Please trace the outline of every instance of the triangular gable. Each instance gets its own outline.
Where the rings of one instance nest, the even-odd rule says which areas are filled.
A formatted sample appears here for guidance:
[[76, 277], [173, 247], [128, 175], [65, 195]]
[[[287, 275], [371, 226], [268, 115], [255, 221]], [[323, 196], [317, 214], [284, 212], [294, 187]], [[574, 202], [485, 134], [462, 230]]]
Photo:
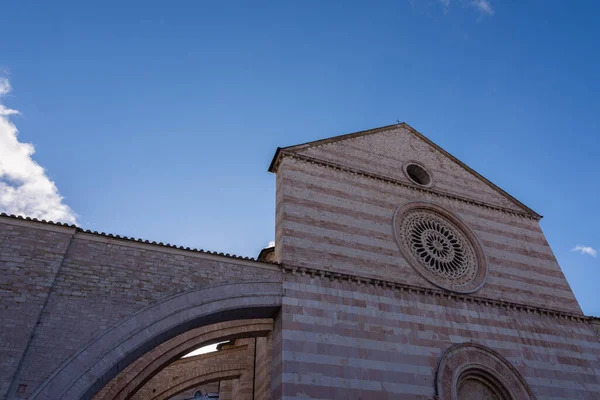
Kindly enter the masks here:
[[394, 125], [343, 135], [278, 149], [268, 171], [275, 172], [279, 158], [287, 154], [294, 154], [326, 162], [397, 181], [411, 183], [402, 170], [402, 166], [408, 162], [416, 162], [424, 166], [432, 175], [434, 184], [430, 190], [450, 194], [526, 214], [538, 219], [542, 217], [469, 167], [407, 124], [400, 123]]

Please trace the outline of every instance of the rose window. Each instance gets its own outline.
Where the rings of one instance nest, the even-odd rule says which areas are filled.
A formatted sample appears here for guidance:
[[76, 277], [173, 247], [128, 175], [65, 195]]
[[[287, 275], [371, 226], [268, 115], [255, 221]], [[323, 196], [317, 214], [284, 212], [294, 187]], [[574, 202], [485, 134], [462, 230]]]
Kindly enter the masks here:
[[448, 222], [429, 212], [417, 211], [412, 213], [404, 219], [402, 226], [411, 251], [421, 264], [433, 272], [450, 279], [472, 278], [476, 264], [473, 250], [462, 234]]
[[471, 292], [479, 288], [486, 276], [485, 267], [485, 257], [475, 237], [462, 222], [443, 209], [433, 205], [417, 206], [411, 203], [397, 211], [394, 223], [395, 235], [400, 249], [412, 266], [422, 275], [433, 283], [446, 289], [462, 292]]

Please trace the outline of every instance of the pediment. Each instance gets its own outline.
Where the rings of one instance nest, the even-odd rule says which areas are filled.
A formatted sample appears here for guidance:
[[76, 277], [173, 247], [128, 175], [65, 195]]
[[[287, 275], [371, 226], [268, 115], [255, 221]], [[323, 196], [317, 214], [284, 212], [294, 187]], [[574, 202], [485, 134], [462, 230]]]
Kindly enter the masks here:
[[419, 186], [414, 179], [414, 175], [407, 173], [407, 166], [413, 164], [425, 169], [431, 178], [430, 185], [421, 185], [424, 189], [455, 196], [529, 215], [537, 219], [542, 218], [538, 214], [450, 154], [404, 122], [393, 125], [339, 136], [298, 145], [278, 149], [269, 171], [275, 172], [279, 157], [293, 154], [312, 160], [316, 160], [347, 168], [351, 170], [407, 184]]

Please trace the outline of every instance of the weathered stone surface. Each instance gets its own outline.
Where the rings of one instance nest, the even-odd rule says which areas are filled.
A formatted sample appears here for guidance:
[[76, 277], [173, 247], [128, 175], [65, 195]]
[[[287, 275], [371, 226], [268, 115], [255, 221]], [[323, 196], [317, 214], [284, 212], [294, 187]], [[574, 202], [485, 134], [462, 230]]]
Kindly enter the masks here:
[[[211, 318], [209, 322], [218, 322], [218, 318], [236, 318], [269, 317], [280, 304], [281, 290], [281, 272], [273, 265], [126, 241], [78, 232], [71, 228], [61, 228], [40, 223], [2, 218], [0, 225], [3, 282], [3, 308], [1, 312], [4, 357], [1, 383], [5, 394], [12, 382], [13, 386], [8, 398], [28, 397], [53, 399], [59, 393], [69, 399], [67, 392], [79, 393], [102, 384], [103, 376], [111, 377], [120, 360], [132, 357], [146, 346], [154, 346], [180, 332], [206, 323], [203, 318]], [[35, 331], [31, 332], [43, 307], [45, 307]], [[224, 311], [230, 315], [217, 316]], [[84, 371], [87, 377], [78, 377]]]
[[299, 275], [286, 275], [281, 324], [281, 398], [292, 399], [304, 396], [311, 398], [346, 399], [432, 399], [435, 393], [435, 375], [440, 358], [449, 347], [458, 343], [473, 342], [494, 350], [506, 359], [522, 376], [537, 398], [596, 399], [600, 394], [600, 341], [588, 321], [581, 321], [463, 301], [459, 299], [385, 288]]
[[235, 345], [217, 352], [186, 358], [172, 363], [153, 377], [131, 397], [131, 400], [167, 400], [181, 392], [214, 381], [233, 380], [233, 386], [237, 389], [240, 385], [244, 387], [235, 391], [234, 399], [247, 400], [252, 400], [252, 388], [254, 350], [254, 339], [240, 339]]
[[434, 287], [431, 283], [419, 275], [402, 256], [394, 239], [392, 221], [397, 207], [410, 201], [426, 201], [439, 205], [463, 220], [477, 236], [487, 256], [488, 262], [488, 276], [486, 284], [475, 293], [479, 296], [579, 313], [581, 310], [538, 224], [535, 220], [417, 191], [298, 160], [284, 158], [278, 169], [276, 247], [277, 259], [285, 265], [302, 266], [395, 281], [416, 286]]

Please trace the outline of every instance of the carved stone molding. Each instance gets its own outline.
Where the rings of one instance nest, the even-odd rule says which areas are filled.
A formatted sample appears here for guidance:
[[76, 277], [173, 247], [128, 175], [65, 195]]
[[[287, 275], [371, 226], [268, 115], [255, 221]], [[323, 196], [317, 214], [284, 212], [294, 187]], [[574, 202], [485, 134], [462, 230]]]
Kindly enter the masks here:
[[393, 231], [396, 242], [400, 251], [411, 266], [422, 276], [435, 285], [444, 289], [460, 293], [471, 293], [480, 289], [487, 278], [487, 260], [483, 248], [476, 236], [460, 218], [449, 211], [433, 203], [416, 201], [405, 203], [396, 210], [393, 220]]
[[435, 382], [436, 396], [438, 400], [455, 400], [465, 398], [499, 400], [534, 400], [535, 396], [521, 375], [506, 359], [496, 352], [484, 346], [473, 343], [463, 343], [452, 346], [444, 352], [439, 362]]
[[288, 264], [282, 264], [280, 266], [282, 273], [296, 276], [300, 276], [315, 279], [315, 278], [327, 280], [334, 282], [348, 282], [361, 286], [391, 290], [409, 293], [421, 294], [460, 302], [469, 303], [482, 304], [486, 306], [522, 312], [554, 318], [587, 323], [591, 326], [593, 323], [600, 325], [600, 318], [581, 314], [577, 314], [565, 311], [546, 308], [524, 304], [475, 296], [471, 294], [454, 293], [439, 289], [416, 286], [389, 280], [379, 279], [353, 274], [344, 273]]

